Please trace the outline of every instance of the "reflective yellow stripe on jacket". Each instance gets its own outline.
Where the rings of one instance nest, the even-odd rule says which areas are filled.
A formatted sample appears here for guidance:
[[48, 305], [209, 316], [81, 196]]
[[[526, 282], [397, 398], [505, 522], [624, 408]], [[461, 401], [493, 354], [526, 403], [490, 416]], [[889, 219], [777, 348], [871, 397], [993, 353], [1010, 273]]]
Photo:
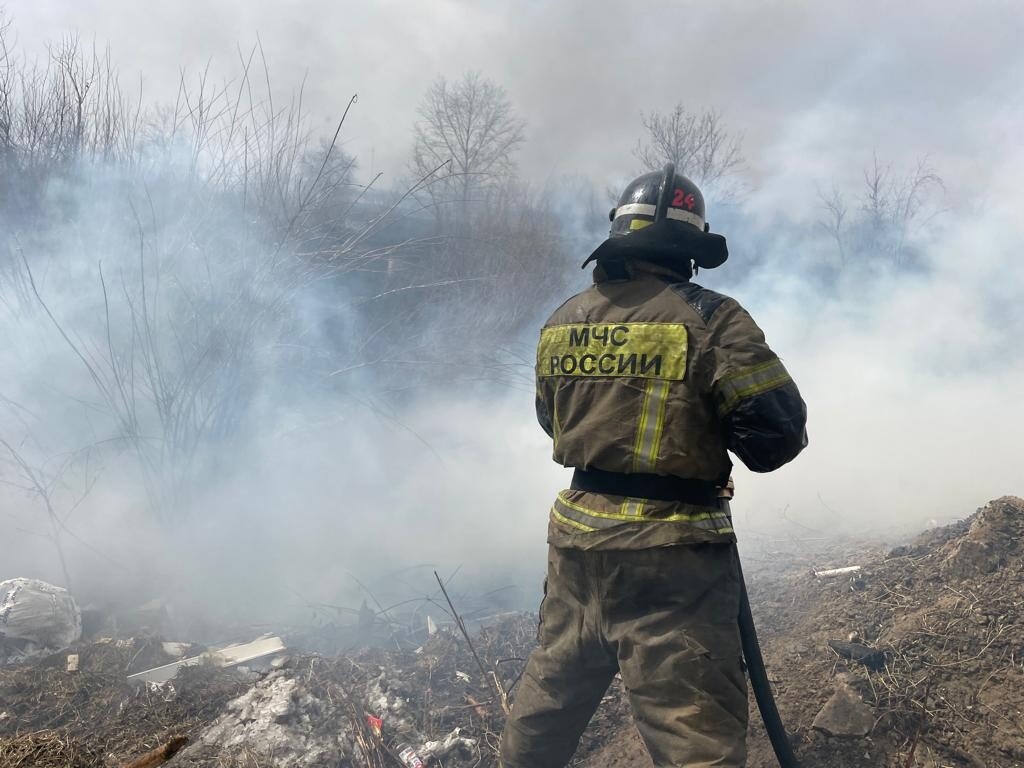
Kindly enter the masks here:
[[719, 416], [725, 416], [730, 412], [744, 399], [758, 395], [784, 385], [792, 380], [781, 361], [776, 358], [771, 360], [733, 372], [721, 380], [715, 388], [716, 405]]
[[631, 522], [685, 522], [693, 526], [712, 533], [723, 534], [734, 533], [730, 515], [724, 509], [680, 504], [679, 508], [685, 510], [674, 514], [655, 516], [647, 513], [648, 505], [636, 499], [626, 498], [616, 512], [598, 510], [570, 500], [564, 491], [558, 495], [550, 513], [558, 521], [584, 532], [592, 532]]
[[652, 380], [647, 383], [641, 409], [634, 448], [633, 471], [652, 473], [655, 469], [664, 426], [665, 408], [670, 382], [663, 380]]

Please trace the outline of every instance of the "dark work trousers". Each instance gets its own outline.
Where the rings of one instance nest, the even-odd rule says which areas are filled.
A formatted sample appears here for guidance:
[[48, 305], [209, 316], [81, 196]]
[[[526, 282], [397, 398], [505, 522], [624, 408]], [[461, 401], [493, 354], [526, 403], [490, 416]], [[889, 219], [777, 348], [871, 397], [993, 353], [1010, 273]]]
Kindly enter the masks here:
[[539, 646], [529, 659], [500, 743], [503, 768], [563, 768], [571, 759], [581, 736], [616, 673], [620, 671], [640, 732], [657, 768], [672, 766], [742, 768], [746, 760], [747, 695], [738, 622], [741, 586], [735, 549], [731, 544], [692, 544], [640, 550], [588, 551], [550, 547], [545, 594], [540, 611]]

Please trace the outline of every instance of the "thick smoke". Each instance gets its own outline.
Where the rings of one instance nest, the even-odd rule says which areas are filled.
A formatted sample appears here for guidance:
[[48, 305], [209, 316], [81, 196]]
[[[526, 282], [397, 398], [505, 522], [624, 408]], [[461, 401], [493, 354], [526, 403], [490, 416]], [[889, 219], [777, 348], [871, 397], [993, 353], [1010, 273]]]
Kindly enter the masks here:
[[[530, 99], [525, 86], [540, 77], [531, 66], [486, 72], [498, 80], [510, 72], [510, 91], [528, 125], [525, 170], [547, 187], [542, 208], [556, 213], [560, 284], [552, 286], [550, 262], [541, 273], [548, 295], [527, 307], [530, 262], [471, 276], [474, 282], [435, 286], [428, 269], [401, 285], [389, 281], [393, 269], [424, 267], [428, 251], [403, 250], [335, 272], [288, 260], [303, 247], [239, 196], [237, 183], [226, 194], [194, 182], [188, 153], [175, 148], [148, 163], [81, 163], [44, 183], [35, 218], [7, 214], [0, 237], [0, 435], [10, 446], [0, 464], [0, 575], [66, 580], [54, 544], [54, 516], [72, 584], [87, 600], [138, 601], [161, 592], [225, 622], [301, 618], [322, 603], [356, 607], [368, 588], [381, 599], [425, 591], [431, 567], [460, 574], [462, 587], [485, 590], [516, 583], [526, 604], [533, 598], [543, 561], [547, 508], [567, 473], [549, 461], [550, 444], [533, 421], [531, 361], [534, 332], [562, 295], [586, 286], [587, 276], [574, 267], [600, 239], [606, 190], [628, 177], [639, 114], [600, 130], [602, 101], [587, 129], [566, 135], [564, 105], [549, 94]], [[700, 283], [735, 296], [751, 311], [801, 387], [810, 409], [810, 448], [790, 466], [769, 477], [738, 470], [734, 510], [741, 538], [852, 535], [889, 536], [968, 514], [991, 497], [1018, 491], [1024, 482], [1015, 435], [1024, 413], [1018, 392], [1024, 377], [1024, 273], [1014, 261], [1021, 241], [1022, 105], [993, 106], [997, 80], [978, 94], [990, 136], [982, 148], [969, 117], [938, 109], [950, 124], [926, 133], [933, 147], [879, 121], [879, 61], [925, 66], [937, 54], [930, 48], [897, 50], [885, 36], [874, 50], [845, 63], [833, 81], [812, 87], [788, 64], [774, 76], [803, 84], [806, 98], [788, 92], [785, 117], [753, 97], [749, 87], [702, 95], [710, 105], [723, 104], [737, 129], [748, 129], [746, 195], [708, 207], [711, 224], [729, 238], [732, 257], [723, 268], [697, 276]], [[157, 397], [141, 410], [117, 408], [119, 379], [147, 392], [147, 342], [174, 380], [195, 388], [200, 406], [229, 419], [215, 428], [191, 411], [183, 415], [186, 432], [168, 443]], [[944, 181], [928, 187], [914, 216], [874, 219], [864, 200], [864, 170], [880, 167], [897, 187], [921, 162]], [[357, 232], [402, 193], [398, 187], [363, 196], [343, 226]], [[848, 206], [842, 263], [823, 203], [835, 189]], [[336, 205], [345, 210], [376, 169], [356, 167], [338, 178]], [[372, 95], [358, 105], [370, 126], [395, 122]], [[143, 294], [158, 300], [159, 328], [141, 327]], [[388, 161], [398, 167], [410, 140], [389, 134]], [[389, 246], [389, 235], [375, 233], [351, 258]], [[735, 82], [736, 60], [713, 75], [723, 87]], [[503, 339], [486, 317], [492, 307], [509, 327]], [[559, 182], [538, 169], [589, 174]], [[104, 395], [82, 358], [106, 373]], [[704, 20], [711, 32], [728, 27], [718, 12]], [[319, 220], [310, 249], [333, 223]], [[963, 149], [950, 149], [947, 139], [963, 132]], [[591, 168], [598, 155], [617, 158], [607, 167]], [[807, 50], [823, 56], [820, 44], [800, 37]], [[21, 187], [7, 184], [8, 207]], [[189, 451], [189, 429], [203, 434]]]

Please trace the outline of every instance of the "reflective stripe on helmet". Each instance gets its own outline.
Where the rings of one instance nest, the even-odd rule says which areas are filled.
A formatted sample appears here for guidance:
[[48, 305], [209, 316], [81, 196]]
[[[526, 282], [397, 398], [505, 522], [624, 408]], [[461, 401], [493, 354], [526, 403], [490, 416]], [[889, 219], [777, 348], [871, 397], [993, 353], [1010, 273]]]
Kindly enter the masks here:
[[703, 218], [693, 212], [677, 208], [669, 207], [666, 213], [667, 218], [690, 224], [703, 231], [705, 222]]
[[[615, 211], [615, 219], [626, 215], [639, 216], [649, 216], [654, 217], [656, 213], [656, 205], [642, 203], [632, 203], [618, 207]], [[666, 212], [666, 218], [690, 224], [702, 230], [704, 229], [704, 219], [696, 213], [678, 208], [669, 207]]]
[[656, 211], [656, 206], [652, 204], [638, 203], [623, 205], [616, 209], [615, 214], [615, 218], [627, 215], [642, 215], [654, 217]]

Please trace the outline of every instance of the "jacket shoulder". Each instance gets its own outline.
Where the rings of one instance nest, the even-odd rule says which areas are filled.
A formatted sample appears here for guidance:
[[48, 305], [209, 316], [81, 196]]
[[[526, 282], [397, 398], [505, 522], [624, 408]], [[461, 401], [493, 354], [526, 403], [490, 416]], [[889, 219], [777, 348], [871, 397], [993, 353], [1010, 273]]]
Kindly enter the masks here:
[[544, 327], [585, 321], [587, 314], [587, 310], [592, 303], [595, 290], [595, 286], [591, 286], [566, 299], [551, 315], [545, 323]]
[[729, 303], [736, 304], [735, 300], [728, 296], [703, 287], [698, 284], [690, 282], [673, 283], [671, 289], [678, 295], [683, 298], [690, 307], [699, 315], [706, 325], [723, 304]]

